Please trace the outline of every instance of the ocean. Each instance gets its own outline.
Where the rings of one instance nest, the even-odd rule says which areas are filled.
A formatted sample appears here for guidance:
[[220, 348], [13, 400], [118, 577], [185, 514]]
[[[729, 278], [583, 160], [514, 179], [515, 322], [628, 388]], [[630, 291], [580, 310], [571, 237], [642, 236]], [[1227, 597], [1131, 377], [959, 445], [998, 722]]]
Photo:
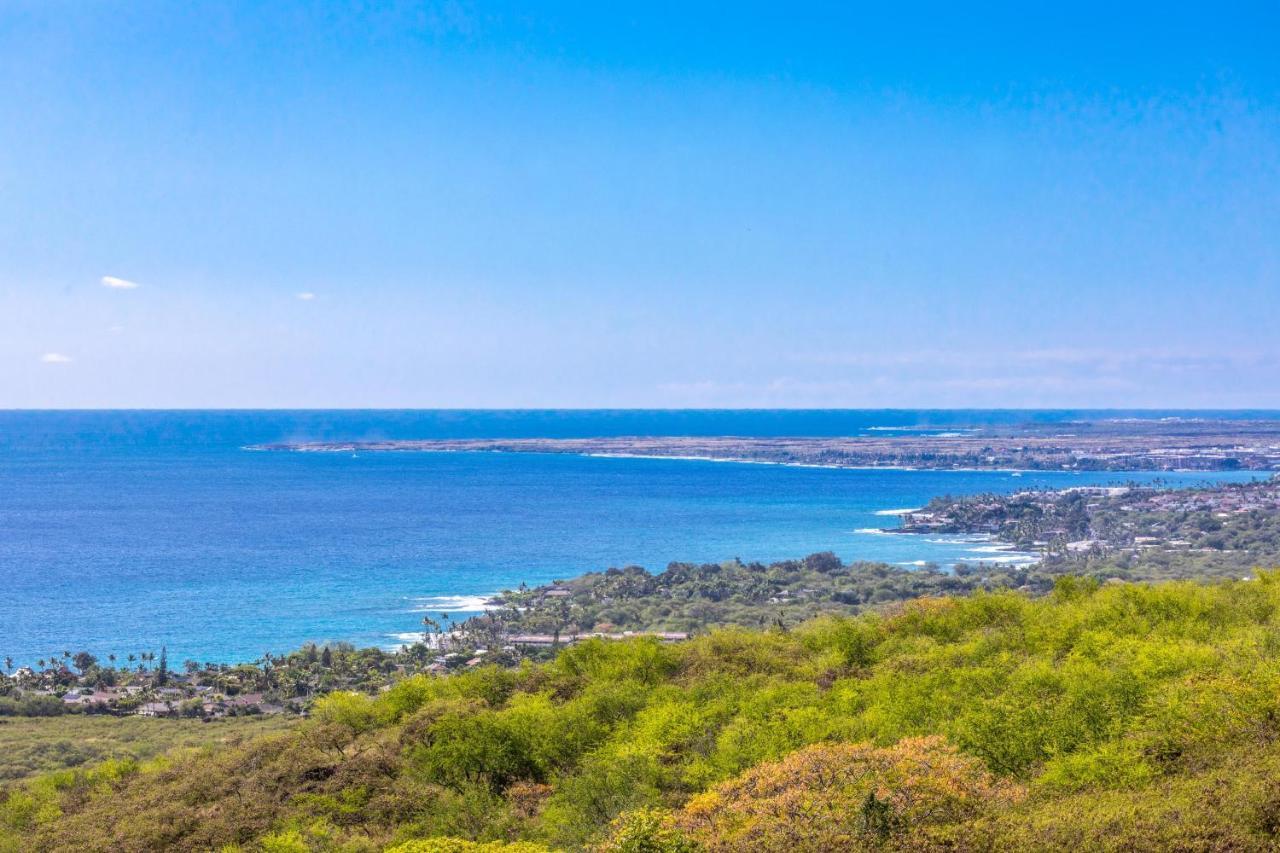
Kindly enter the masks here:
[[[1162, 479], [1173, 484], [1250, 480], [1250, 473], [1195, 474], [845, 470], [702, 461], [481, 453], [330, 454], [247, 451], [250, 444], [303, 439], [541, 437], [632, 435], [881, 435], [924, 427], [942, 432], [967, 425], [1098, 417], [1095, 412], [778, 411], [410, 411], [0, 412], [0, 654], [23, 664], [83, 648], [103, 657], [167, 649], [170, 661], [246, 661], [318, 640], [391, 647], [416, 635], [424, 612], [464, 616], [477, 611], [486, 595], [523, 583], [536, 584], [612, 566], [641, 565], [657, 572], [672, 561], [778, 560], [830, 549], [846, 560], [876, 560], [904, 564], [1023, 559], [969, 538], [883, 535], [877, 529], [896, 524], [892, 511], [920, 506], [937, 495]], [[1169, 416], [1174, 412], [1109, 413], [1103, 416]]]

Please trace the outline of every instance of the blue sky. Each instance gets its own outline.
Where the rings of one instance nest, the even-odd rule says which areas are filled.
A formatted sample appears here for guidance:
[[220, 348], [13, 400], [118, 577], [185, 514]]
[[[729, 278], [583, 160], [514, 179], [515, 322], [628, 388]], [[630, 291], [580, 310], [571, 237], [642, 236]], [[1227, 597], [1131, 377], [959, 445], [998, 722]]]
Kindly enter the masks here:
[[1274, 4], [1001, 4], [814, 4], [353, 2], [293, 3], [11, 0], [0, 5], [0, 407], [292, 406], [1155, 406], [1280, 407], [1280, 13]]

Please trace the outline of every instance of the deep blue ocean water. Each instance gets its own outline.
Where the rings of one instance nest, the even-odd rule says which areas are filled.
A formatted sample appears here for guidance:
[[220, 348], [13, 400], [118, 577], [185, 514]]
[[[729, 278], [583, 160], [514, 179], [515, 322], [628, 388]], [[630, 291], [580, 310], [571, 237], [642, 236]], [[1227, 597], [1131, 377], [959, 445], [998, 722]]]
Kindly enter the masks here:
[[[0, 412], [0, 652], [23, 664], [67, 650], [123, 655], [167, 647], [171, 660], [248, 660], [313, 640], [389, 646], [419, 630], [423, 611], [462, 614], [477, 606], [477, 597], [525, 582], [534, 584], [612, 566], [638, 564], [657, 571], [671, 561], [774, 560], [830, 549], [844, 558], [906, 563], [1017, 558], [964, 538], [888, 536], [869, 531], [897, 523], [885, 511], [922, 506], [931, 496], [1154, 479], [1160, 475], [842, 470], [678, 460], [616, 459], [524, 454], [311, 454], [245, 451], [247, 444], [297, 439], [654, 435], [857, 435], [923, 425], [941, 430], [969, 424], [1067, 420], [1099, 413], [867, 411], [683, 412], [591, 411], [547, 412]], [[1163, 475], [1174, 484], [1249, 479], [1251, 474]]]

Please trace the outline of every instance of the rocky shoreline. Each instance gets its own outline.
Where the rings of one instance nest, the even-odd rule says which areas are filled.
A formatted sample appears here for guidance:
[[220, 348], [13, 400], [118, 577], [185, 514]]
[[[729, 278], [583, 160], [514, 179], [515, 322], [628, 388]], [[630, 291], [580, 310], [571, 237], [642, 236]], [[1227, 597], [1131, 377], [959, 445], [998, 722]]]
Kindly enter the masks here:
[[964, 534], [990, 536], [992, 541], [1013, 550], [1038, 553], [1047, 566], [1062, 567], [1161, 565], [1177, 561], [1196, 564], [1208, 574], [1230, 570], [1246, 571], [1280, 562], [1280, 479], [1273, 477], [1249, 483], [1221, 484], [1211, 487], [1175, 489], [1133, 486], [1087, 487], [935, 499], [921, 509], [902, 512], [900, 526], [889, 531], [906, 535]]

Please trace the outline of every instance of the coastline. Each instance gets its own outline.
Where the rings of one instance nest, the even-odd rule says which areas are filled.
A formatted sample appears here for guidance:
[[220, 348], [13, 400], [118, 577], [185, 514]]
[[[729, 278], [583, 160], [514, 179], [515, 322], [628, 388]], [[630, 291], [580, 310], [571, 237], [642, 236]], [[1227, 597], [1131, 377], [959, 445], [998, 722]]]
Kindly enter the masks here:
[[477, 449], [443, 447], [439, 448], [411, 446], [392, 448], [337, 444], [330, 446], [302, 446], [245, 445], [240, 450], [259, 453], [314, 453], [319, 454], [362, 453], [536, 455], [557, 455], [584, 458], [704, 462], [722, 464], [758, 465], [821, 470], [986, 473], [1001, 473], [1016, 476], [1049, 472], [1076, 473], [1153, 474], [1188, 475], [1242, 470], [1280, 476], [1280, 468], [1204, 468], [1182, 467], [1142, 468], [1095, 468], [1061, 469], [1046, 467], [997, 467], [940, 465], [864, 464], [820, 463], [719, 456], [642, 453], [550, 451], [525, 449]]
[[[622, 451], [634, 438], [556, 440], [533, 439], [574, 459], [539, 459], [525, 441], [480, 440], [507, 459], [479, 457], [453, 440], [403, 446], [452, 458], [306, 458], [240, 451], [277, 437], [439, 435], [445, 430], [555, 436], [561, 425], [523, 416], [395, 418], [378, 414], [157, 414], [92, 416], [100, 445], [92, 456], [72, 451], [84, 419], [41, 414], [36, 425], [64, 438], [23, 451], [41, 464], [18, 468], [3, 506], [17, 524], [8, 531], [14, 542], [46, 543], [29, 556], [13, 547], [5, 564], [18, 606], [6, 621], [6, 653], [29, 662], [74, 642], [121, 655], [166, 644], [175, 656], [240, 662], [317, 639], [369, 646], [398, 642], [387, 635], [415, 631], [423, 615], [483, 613], [482, 601], [410, 601], [420, 593], [491, 593], [519, 582], [542, 583], [610, 566], [644, 565], [658, 572], [672, 560], [775, 559], [826, 548], [846, 558], [889, 563], [927, 561], [939, 566], [1005, 555], [961, 552], [966, 548], [853, 533], [854, 529], [897, 526], [871, 512], [920, 506], [932, 496], [1129, 480], [1129, 471], [1096, 474], [1052, 468], [1014, 480], [1009, 475], [1037, 469], [958, 465], [951, 462], [864, 465], [812, 456], [833, 448], [951, 448], [964, 439], [938, 436], [858, 439], [750, 438], [741, 418], [704, 419], [721, 437], [639, 439], [679, 445], [711, 442], [717, 453]], [[689, 420], [574, 416], [573, 428], [592, 435], [637, 424], [679, 432]], [[132, 493], [132, 500], [105, 507], [100, 502], [106, 472]], [[1046, 431], [984, 430], [982, 440], [1027, 435], [1044, 443]], [[214, 616], [200, 606], [211, 595], [231, 602]], [[61, 616], [77, 610], [76, 638], [69, 639]], [[670, 459], [671, 463], [607, 462], [608, 457]], [[55, 531], [41, 521], [54, 511], [67, 521]], [[726, 452], [745, 440], [761, 457]], [[780, 421], [795, 435], [813, 418]], [[129, 582], [145, 565], [148, 583]], [[322, 449], [366, 446], [343, 440]], [[1166, 477], [1169, 483], [1187, 483], [1195, 477]], [[51, 481], [43, 472], [55, 470], [67, 475]], [[830, 423], [852, 422], [842, 413]]]
[[407, 452], [470, 452], [560, 454], [600, 458], [663, 459], [830, 469], [994, 471], [1016, 475], [1047, 471], [1132, 472], [1143, 471], [1175, 473], [1248, 470], [1273, 472], [1280, 469], [1280, 423], [1208, 420], [1193, 422], [1096, 422], [1078, 433], [1065, 434], [1034, 426], [942, 433], [829, 437], [780, 437], [657, 435], [612, 436], [589, 438], [445, 438], [314, 441], [301, 440], [247, 445], [241, 449], [253, 451], [360, 453]]

